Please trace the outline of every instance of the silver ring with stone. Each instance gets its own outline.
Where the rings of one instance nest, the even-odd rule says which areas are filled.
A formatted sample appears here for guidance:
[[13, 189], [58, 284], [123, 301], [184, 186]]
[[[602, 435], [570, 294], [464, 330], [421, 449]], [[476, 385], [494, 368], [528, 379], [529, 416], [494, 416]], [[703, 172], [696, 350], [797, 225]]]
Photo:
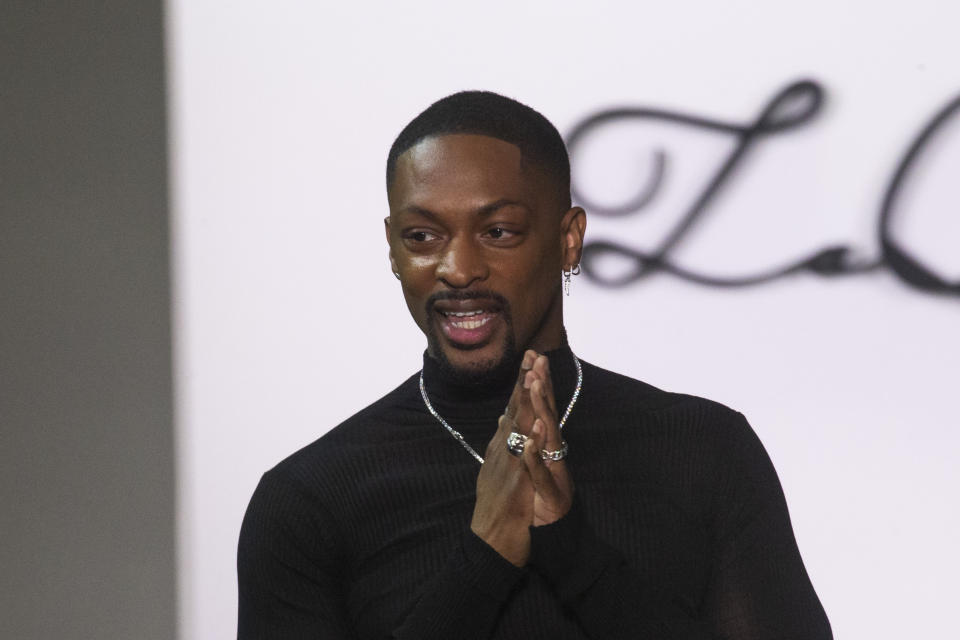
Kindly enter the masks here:
[[525, 445], [528, 439], [528, 436], [514, 431], [509, 434], [506, 440], [507, 449], [511, 454], [519, 457], [523, 455]]
[[542, 459], [546, 461], [547, 460], [555, 462], [562, 460], [567, 457], [568, 451], [568, 446], [566, 441], [562, 440], [560, 449], [553, 451], [548, 451], [544, 449], [541, 449], [540, 454]]

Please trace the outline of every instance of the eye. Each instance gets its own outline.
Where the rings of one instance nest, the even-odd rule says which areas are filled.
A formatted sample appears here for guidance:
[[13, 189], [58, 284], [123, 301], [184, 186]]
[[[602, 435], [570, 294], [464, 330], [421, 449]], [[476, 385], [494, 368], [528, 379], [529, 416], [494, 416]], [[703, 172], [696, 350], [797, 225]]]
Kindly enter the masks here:
[[415, 243], [422, 243], [430, 241], [438, 237], [434, 234], [425, 230], [412, 230], [404, 234], [404, 239]]
[[502, 227], [497, 226], [492, 228], [487, 231], [487, 233], [491, 238], [496, 239], [509, 239], [515, 237], [516, 233]]

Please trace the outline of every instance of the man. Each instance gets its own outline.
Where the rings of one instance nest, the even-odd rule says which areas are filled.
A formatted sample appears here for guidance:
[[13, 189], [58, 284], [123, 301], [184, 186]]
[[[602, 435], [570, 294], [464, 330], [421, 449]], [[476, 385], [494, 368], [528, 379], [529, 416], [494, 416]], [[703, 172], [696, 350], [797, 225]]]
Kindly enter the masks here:
[[800, 559], [777, 476], [759, 441], [740, 414], [707, 400], [666, 392], [577, 360], [570, 349], [563, 326], [561, 273], [567, 281], [579, 262], [586, 223], [586, 212], [570, 203], [569, 161], [557, 129], [531, 108], [490, 92], [464, 92], [439, 100], [411, 122], [392, 145], [386, 166], [390, 216], [385, 221], [391, 264], [414, 320], [428, 339], [422, 372], [265, 474], [248, 507], [238, 548], [240, 638], [722, 638], [746, 640], [831, 638], [830, 627]]

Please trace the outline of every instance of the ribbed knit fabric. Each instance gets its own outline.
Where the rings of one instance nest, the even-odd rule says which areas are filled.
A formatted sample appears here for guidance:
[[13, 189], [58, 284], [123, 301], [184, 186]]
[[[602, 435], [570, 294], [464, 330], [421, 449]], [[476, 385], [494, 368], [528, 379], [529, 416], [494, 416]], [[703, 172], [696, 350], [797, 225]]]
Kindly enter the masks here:
[[[575, 484], [574, 507], [560, 522], [531, 529], [531, 556], [527, 568], [515, 568], [469, 530], [479, 465], [426, 410], [420, 395], [416, 376], [267, 472], [253, 495], [243, 523], [238, 550], [239, 638], [414, 638], [421, 639], [552, 638], [831, 639], [829, 623], [801, 563], [778, 478], [760, 442], [741, 414], [704, 399], [670, 393], [584, 363], [583, 392], [563, 431], [571, 451], [567, 462]], [[482, 454], [509, 397], [511, 386], [463, 389], [443, 379], [434, 360], [424, 356], [424, 376], [433, 405]], [[576, 379], [571, 352], [565, 348], [549, 354], [558, 408], [567, 406]]]

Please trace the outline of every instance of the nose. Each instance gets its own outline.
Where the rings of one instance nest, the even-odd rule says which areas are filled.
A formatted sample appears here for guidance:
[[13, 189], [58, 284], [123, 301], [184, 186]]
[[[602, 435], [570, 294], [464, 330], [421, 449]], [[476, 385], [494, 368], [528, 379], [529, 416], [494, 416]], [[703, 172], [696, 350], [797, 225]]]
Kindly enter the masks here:
[[485, 280], [489, 273], [482, 249], [468, 237], [453, 237], [448, 243], [437, 265], [436, 273], [437, 279], [442, 281], [452, 288], [466, 288], [478, 281]]

